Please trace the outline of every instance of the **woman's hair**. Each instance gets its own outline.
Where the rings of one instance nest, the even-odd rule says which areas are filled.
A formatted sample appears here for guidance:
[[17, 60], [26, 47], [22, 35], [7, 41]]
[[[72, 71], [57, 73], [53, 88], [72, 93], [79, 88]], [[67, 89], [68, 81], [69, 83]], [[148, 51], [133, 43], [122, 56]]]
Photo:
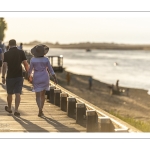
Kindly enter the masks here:
[[36, 56], [36, 58], [41, 57], [45, 57], [43, 56]]

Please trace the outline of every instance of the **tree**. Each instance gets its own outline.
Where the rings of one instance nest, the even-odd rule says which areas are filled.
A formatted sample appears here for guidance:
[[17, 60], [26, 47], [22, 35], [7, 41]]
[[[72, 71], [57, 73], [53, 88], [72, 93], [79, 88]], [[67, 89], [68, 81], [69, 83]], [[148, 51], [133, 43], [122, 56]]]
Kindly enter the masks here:
[[4, 18], [0, 18], [0, 39], [2, 42], [5, 36], [4, 32], [7, 28], [7, 23], [6, 23]]

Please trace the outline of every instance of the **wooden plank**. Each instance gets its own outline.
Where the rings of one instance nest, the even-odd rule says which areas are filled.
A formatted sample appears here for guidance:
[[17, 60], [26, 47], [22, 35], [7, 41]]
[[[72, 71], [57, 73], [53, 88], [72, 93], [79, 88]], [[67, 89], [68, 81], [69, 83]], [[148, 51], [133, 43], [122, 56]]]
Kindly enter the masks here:
[[[38, 117], [38, 109], [35, 98], [35, 93], [31, 91], [31, 85], [25, 80], [24, 82], [23, 93], [21, 96], [21, 100], [19, 108], [19, 112], [21, 113], [21, 116], [19, 117], [14, 116], [12, 112], [12, 114], [7, 113], [4, 108], [7, 104], [7, 95], [5, 90], [5, 86], [0, 86], [0, 132], [86, 132], [86, 128], [77, 124], [75, 119], [71, 118], [68, 117], [66, 112], [62, 111], [61, 111], [60, 107], [54, 105], [46, 101], [44, 107], [43, 111], [45, 116], [43, 117]], [[15, 97], [13, 94], [12, 110], [14, 113], [14, 108], [15, 104], [14, 101]]]

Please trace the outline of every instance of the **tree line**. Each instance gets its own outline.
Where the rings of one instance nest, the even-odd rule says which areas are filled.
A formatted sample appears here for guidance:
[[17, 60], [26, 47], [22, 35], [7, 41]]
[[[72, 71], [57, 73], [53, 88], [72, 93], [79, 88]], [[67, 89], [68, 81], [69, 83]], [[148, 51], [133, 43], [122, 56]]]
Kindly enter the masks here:
[[4, 18], [0, 18], [0, 41], [3, 41], [5, 36], [5, 31], [7, 28], [7, 24]]

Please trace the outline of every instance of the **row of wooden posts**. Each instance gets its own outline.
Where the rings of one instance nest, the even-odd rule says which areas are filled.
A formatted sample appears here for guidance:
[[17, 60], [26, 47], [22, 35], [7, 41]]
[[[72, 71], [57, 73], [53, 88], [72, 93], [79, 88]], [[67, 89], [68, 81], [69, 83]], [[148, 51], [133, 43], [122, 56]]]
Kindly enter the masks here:
[[[110, 118], [105, 116], [100, 116], [100, 118], [95, 110], [89, 110], [84, 103], [79, 102], [76, 98], [71, 96], [60, 89], [55, 87], [51, 85], [50, 87], [50, 91], [46, 91], [45, 96], [45, 97], [48, 101], [49, 102], [59, 107], [60, 107], [61, 110], [67, 112], [67, 116], [72, 118], [76, 119], [76, 123], [86, 127], [86, 131], [89, 132], [129, 132], [125, 129], [126, 130], [119, 129], [115, 129], [115, 127]], [[25, 79], [27, 79], [27, 75], [25, 73]]]
[[86, 127], [86, 131], [89, 132], [117, 132], [122, 131], [120, 132], [125, 132], [127, 131], [119, 130], [115, 130], [115, 127], [110, 118], [104, 116], [98, 117], [98, 115], [95, 110], [88, 110], [85, 104], [83, 103], [78, 102], [75, 98], [66, 93], [62, 92], [61, 89], [56, 88], [55, 86], [51, 86], [50, 89], [50, 91], [46, 91], [46, 100], [47, 98], [49, 102], [59, 107], [60, 107], [61, 110], [67, 112], [67, 115], [72, 118], [76, 119], [76, 123]]

